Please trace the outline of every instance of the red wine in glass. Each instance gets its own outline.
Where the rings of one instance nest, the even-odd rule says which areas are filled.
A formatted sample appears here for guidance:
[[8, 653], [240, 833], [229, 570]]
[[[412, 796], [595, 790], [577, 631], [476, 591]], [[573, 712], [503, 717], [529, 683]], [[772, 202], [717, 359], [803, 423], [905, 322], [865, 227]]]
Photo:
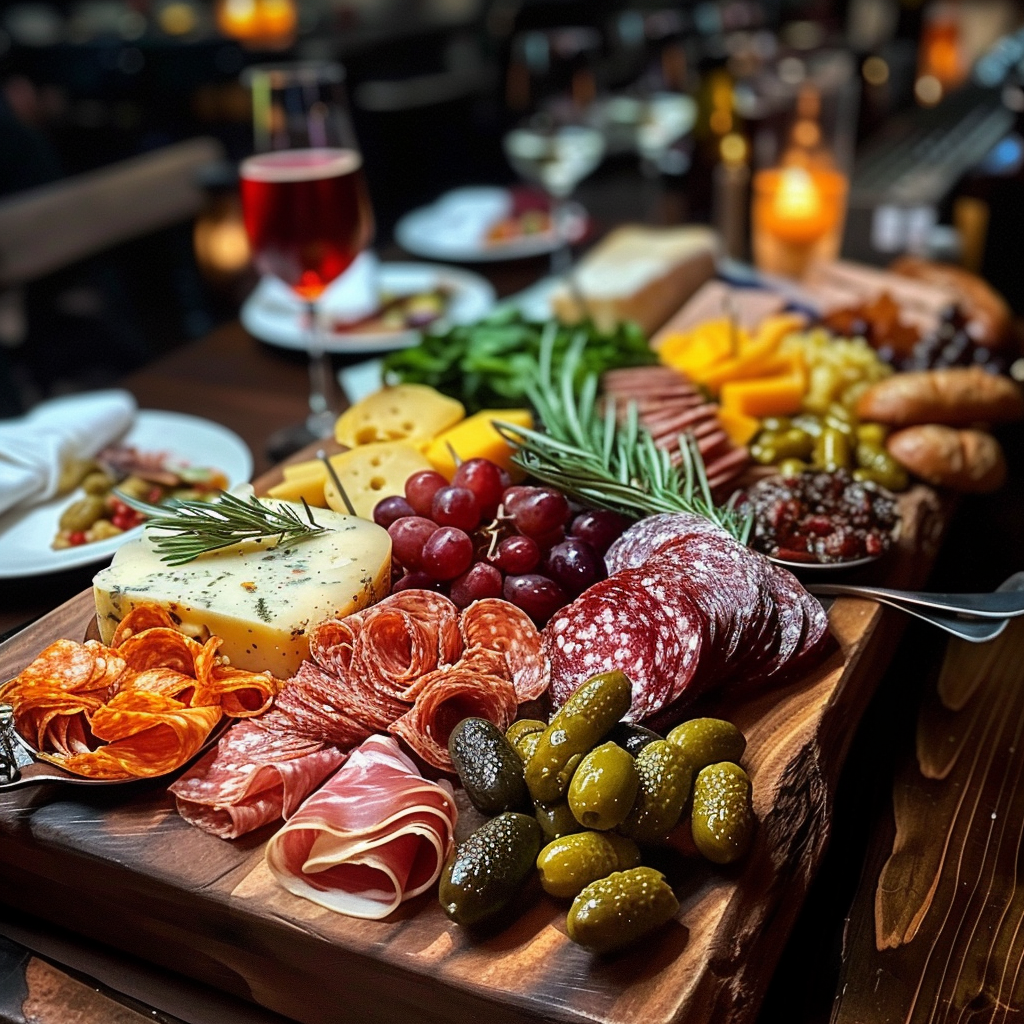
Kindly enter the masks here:
[[331, 282], [341, 275], [371, 241], [374, 229], [372, 210], [362, 171], [362, 157], [356, 150], [339, 148], [279, 150], [251, 157], [242, 164], [240, 174], [244, 220], [256, 264], [261, 271], [279, 278], [307, 302], [315, 302]]

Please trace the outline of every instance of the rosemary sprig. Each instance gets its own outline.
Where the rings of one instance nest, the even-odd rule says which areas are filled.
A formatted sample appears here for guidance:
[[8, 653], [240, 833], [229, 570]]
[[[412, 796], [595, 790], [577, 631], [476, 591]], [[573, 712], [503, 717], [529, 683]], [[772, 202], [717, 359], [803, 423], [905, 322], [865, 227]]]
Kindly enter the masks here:
[[306, 522], [288, 505], [277, 507], [262, 503], [253, 494], [244, 499], [223, 491], [215, 502], [172, 499], [161, 505], [155, 505], [139, 500], [119, 491], [114, 491], [118, 498], [130, 507], [148, 517], [146, 528], [162, 532], [153, 537], [154, 545], [164, 561], [173, 566], [183, 565], [206, 553], [218, 550], [244, 541], [276, 537], [277, 541], [269, 547], [289, 547], [325, 531], [324, 527], [315, 522], [309, 507], [303, 499]]
[[679, 436], [680, 467], [673, 466], [669, 452], [657, 447], [650, 433], [640, 426], [636, 402], [630, 402], [620, 423], [614, 401], [606, 400], [601, 412], [596, 373], [586, 376], [578, 395], [573, 382], [586, 342], [586, 333], [577, 334], [564, 358], [557, 379], [552, 376], [551, 334], [542, 338], [536, 376], [526, 390], [545, 428], [542, 432], [499, 421], [494, 424], [501, 435], [517, 449], [513, 461], [534, 477], [585, 503], [607, 508], [633, 518], [657, 513], [685, 511], [706, 517], [746, 544], [751, 528], [752, 516], [741, 514], [731, 502], [723, 506], [714, 504], [701, 455], [695, 440], [689, 433]]

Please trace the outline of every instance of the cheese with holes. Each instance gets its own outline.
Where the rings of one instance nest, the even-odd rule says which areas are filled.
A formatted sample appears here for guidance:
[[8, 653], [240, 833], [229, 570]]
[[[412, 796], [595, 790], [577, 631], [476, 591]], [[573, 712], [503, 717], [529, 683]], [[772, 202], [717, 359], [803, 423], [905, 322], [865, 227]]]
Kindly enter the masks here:
[[465, 409], [461, 403], [426, 385], [418, 384], [403, 384], [383, 388], [358, 402], [341, 415], [335, 424], [335, 437], [340, 444], [351, 447], [372, 443], [400, 440], [427, 440], [448, 429], [465, 416]]
[[[404, 494], [405, 483], [409, 476], [419, 471], [432, 469], [431, 464], [418, 448], [407, 442], [384, 442], [362, 445], [349, 451], [330, 457], [330, 461], [357, 515], [372, 520], [374, 507], [382, 498]], [[324, 485], [325, 500], [330, 508], [340, 512], [346, 510], [346, 504], [329, 475]]]
[[254, 671], [269, 670], [280, 679], [293, 675], [308, 655], [308, 628], [328, 617], [348, 615], [384, 597], [389, 591], [391, 542], [386, 530], [364, 520], [324, 510], [315, 512], [315, 521], [326, 530], [290, 547], [275, 547], [273, 538], [244, 543], [204, 555], [184, 565], [172, 568], [160, 558], [149, 533], [119, 548], [110, 566], [96, 574], [93, 583], [98, 625], [103, 642], [109, 643], [117, 624], [135, 605], [150, 602], [165, 608], [186, 633], [202, 640], [213, 634], [224, 639], [220, 652], [235, 666]]

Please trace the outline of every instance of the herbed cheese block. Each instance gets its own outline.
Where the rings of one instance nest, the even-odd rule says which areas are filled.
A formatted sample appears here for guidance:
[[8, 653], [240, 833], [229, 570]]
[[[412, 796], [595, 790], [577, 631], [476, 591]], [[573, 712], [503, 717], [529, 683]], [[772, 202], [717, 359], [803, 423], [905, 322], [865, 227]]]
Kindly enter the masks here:
[[225, 640], [220, 650], [235, 666], [253, 671], [269, 670], [280, 679], [292, 676], [309, 653], [307, 630], [327, 617], [348, 615], [384, 597], [389, 592], [391, 541], [386, 531], [371, 522], [325, 510], [316, 512], [315, 519], [329, 530], [289, 547], [273, 547], [274, 539], [250, 542], [206, 554], [183, 566], [170, 567], [161, 559], [148, 535], [124, 545], [116, 553], [111, 565], [97, 574], [93, 582], [99, 628], [103, 642], [109, 644], [118, 623], [135, 605], [148, 602], [163, 606], [187, 633], [201, 640], [212, 634]]

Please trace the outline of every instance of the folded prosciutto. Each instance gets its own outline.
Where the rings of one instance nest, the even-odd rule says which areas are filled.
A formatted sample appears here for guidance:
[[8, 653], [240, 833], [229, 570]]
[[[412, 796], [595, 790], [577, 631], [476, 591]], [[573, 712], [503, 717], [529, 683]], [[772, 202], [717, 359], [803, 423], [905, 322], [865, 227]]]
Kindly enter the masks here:
[[438, 877], [452, 842], [457, 812], [450, 784], [425, 780], [392, 738], [374, 734], [352, 752], [343, 767], [301, 806], [267, 845], [265, 861], [278, 882], [287, 890], [331, 910], [359, 918], [382, 919], [395, 910], [400, 903], [427, 890]]

